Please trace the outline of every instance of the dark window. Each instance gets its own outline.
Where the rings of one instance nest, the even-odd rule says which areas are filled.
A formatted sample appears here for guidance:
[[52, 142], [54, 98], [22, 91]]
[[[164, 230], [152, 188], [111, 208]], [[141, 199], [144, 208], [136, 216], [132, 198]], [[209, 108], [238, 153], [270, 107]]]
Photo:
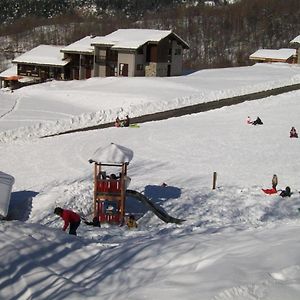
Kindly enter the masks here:
[[141, 47], [137, 49], [137, 54], [143, 54], [144, 53], [143, 48], [144, 47]]
[[137, 64], [136, 70], [141, 71], [145, 70], [144, 69], [144, 65], [142, 64]]

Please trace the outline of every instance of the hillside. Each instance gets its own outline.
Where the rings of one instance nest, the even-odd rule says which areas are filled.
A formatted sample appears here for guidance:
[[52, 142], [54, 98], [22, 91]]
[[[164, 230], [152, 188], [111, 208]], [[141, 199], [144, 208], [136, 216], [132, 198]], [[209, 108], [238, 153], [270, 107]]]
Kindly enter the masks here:
[[[162, 109], [162, 99], [166, 108], [190, 101], [213, 99], [222, 92], [234, 94], [286, 82], [300, 82], [300, 67], [275, 64], [239, 68], [219, 69], [200, 71], [192, 75], [173, 78], [94, 78], [83, 82], [74, 90], [76, 82], [53, 82], [20, 89], [14, 93], [0, 92], [5, 105], [1, 107], [0, 126], [15, 128], [12, 132], [4, 130], [0, 144], [1, 171], [15, 176], [8, 221], [0, 221], [0, 267], [0, 299], [23, 300], [92, 300], [139, 299], [190, 300], [256, 300], [297, 300], [299, 296], [300, 261], [299, 257], [300, 245], [299, 231], [300, 227], [299, 160], [300, 147], [299, 139], [289, 139], [289, 131], [292, 125], [299, 131], [300, 92], [296, 91], [203, 113], [141, 124], [140, 128], [109, 128], [42, 139], [19, 134], [28, 132], [23, 126], [29, 123], [38, 131], [42, 129], [39, 124], [44, 123], [59, 126], [61, 120], [71, 121], [78, 114], [86, 122], [91, 122], [94, 115], [95, 103], [100, 103], [99, 112], [104, 118], [114, 118], [114, 112], [136, 114]], [[96, 149], [113, 142], [134, 150], [134, 156], [128, 167], [128, 173], [131, 178], [130, 188], [142, 193], [171, 216], [187, 220], [181, 225], [165, 223], [134, 201], [128, 207], [128, 213], [139, 213], [138, 228], [130, 231], [126, 226], [113, 226], [105, 224], [98, 228], [81, 224], [78, 230], [78, 238], [61, 231], [63, 221], [52, 213], [56, 206], [72, 209], [88, 219], [92, 218], [93, 188], [93, 165], [88, 162]], [[293, 193], [291, 197], [281, 198], [278, 193], [271, 196], [264, 194], [260, 189], [270, 187], [273, 174], [278, 174], [278, 190], [290, 186]], [[255, 126], [245, 123], [247, 116], [262, 118], [264, 125]], [[212, 190], [212, 172], [217, 172], [217, 188]], [[149, 85], [154, 92], [148, 94]]]
[[[300, 14], [300, 2], [296, 0], [243, 0], [231, 5], [211, 6], [202, 5], [201, 2], [187, 1], [183, 4], [171, 5], [182, 1], [173, 1], [131, 1], [131, 7], [118, 7], [117, 3], [130, 3], [126, 1], [108, 2], [116, 4], [114, 9], [98, 9], [91, 5], [92, 9], [68, 9], [68, 13], [61, 13], [56, 16], [47, 17], [39, 15], [35, 16], [22, 15], [10, 23], [3, 23], [0, 27], [0, 72], [7, 67], [11, 58], [40, 44], [66, 45], [87, 35], [105, 35], [119, 28], [139, 28], [172, 29], [190, 44], [190, 48], [185, 57], [185, 69], [190, 70], [197, 70], [206, 68], [250, 65], [249, 55], [260, 48], [286, 48], [290, 47], [289, 43], [294, 37], [299, 35], [300, 29], [298, 18]], [[143, 5], [155, 5], [157, 6], [144, 8]], [[8, 0], [7, 9], [12, 4]], [[47, 4], [57, 2], [48, 0]], [[106, 1], [96, 2], [103, 5]], [[69, 1], [58, 1], [65, 4]]]

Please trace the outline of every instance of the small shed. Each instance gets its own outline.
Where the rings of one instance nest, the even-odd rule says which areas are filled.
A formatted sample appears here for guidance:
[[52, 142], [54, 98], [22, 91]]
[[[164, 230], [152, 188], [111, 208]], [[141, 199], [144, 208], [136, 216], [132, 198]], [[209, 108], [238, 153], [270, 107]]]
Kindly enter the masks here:
[[110, 145], [98, 148], [94, 153], [89, 161], [90, 163], [94, 163], [94, 216], [102, 223], [120, 224], [124, 221], [125, 211], [126, 190], [130, 182], [130, 177], [127, 176], [127, 168], [129, 163], [133, 157], [133, 151], [130, 149], [112, 142]]
[[294, 45], [296, 45], [294, 46], [298, 48], [297, 53], [297, 63], [300, 64], [300, 35], [299, 35], [296, 37], [291, 41], [290, 40], [290, 44]]
[[249, 59], [252, 60], [259, 62], [276, 62], [291, 63], [296, 63], [296, 49], [283, 48], [281, 49], [260, 49], [255, 52], [249, 56]]
[[10, 175], [0, 171], [0, 216], [3, 217], [7, 217], [10, 201], [12, 187], [15, 181], [14, 177]]

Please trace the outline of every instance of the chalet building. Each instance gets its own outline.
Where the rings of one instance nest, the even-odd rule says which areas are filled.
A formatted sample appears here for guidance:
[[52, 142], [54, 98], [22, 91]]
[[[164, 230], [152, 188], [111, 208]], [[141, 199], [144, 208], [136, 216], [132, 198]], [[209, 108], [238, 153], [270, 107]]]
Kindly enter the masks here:
[[177, 76], [182, 74], [183, 68], [183, 51], [189, 48], [188, 44], [176, 34], [170, 30], [130, 29], [120, 29], [105, 36], [97, 37], [87, 36], [67, 46], [61, 46], [41, 45], [14, 59], [12, 63], [17, 65], [17, 73], [9, 76], [5, 73], [0, 73], [0, 86], [17, 86], [17, 82], [23, 81], [40, 82], [50, 79], [62, 80], [85, 79], [92, 77], [121, 76], [126, 76], [130, 77], [137, 76]]
[[[63, 58], [63, 54], [59, 51], [63, 46], [40, 45], [14, 59], [12, 63], [16, 65], [16, 67], [3, 72], [0, 75], [0, 87], [5, 87], [9, 86], [15, 88], [26, 84], [42, 82], [50, 79], [65, 80], [65, 67], [69, 64], [69, 60]], [[11, 71], [15, 70], [14, 73]]]
[[293, 39], [290, 43], [293, 45], [294, 45], [298, 48], [297, 51], [297, 63], [300, 64], [300, 35], [297, 36], [297, 37]]
[[66, 65], [65, 70], [65, 80], [83, 79], [87, 79], [93, 76], [94, 60], [94, 48], [91, 44], [93, 39], [89, 36], [87, 36], [78, 41], [75, 42], [65, 47], [60, 50], [63, 55], [64, 60], [68, 60], [69, 64]]
[[92, 41], [95, 51], [94, 72], [94, 76], [106, 77], [107, 76], [127, 76], [131, 77], [136, 76], [175, 76], [182, 75], [183, 51], [189, 48], [188, 44], [172, 31], [166, 30], [132, 29], [120, 29], [112, 33], [103, 37], [95, 37]]
[[282, 49], [277, 49], [279, 50], [273, 49], [260, 49], [255, 52], [249, 56], [249, 59], [258, 62], [279, 62], [288, 63], [292, 64], [297, 62], [296, 54], [296, 50], [294, 49], [290, 49], [284, 48]]

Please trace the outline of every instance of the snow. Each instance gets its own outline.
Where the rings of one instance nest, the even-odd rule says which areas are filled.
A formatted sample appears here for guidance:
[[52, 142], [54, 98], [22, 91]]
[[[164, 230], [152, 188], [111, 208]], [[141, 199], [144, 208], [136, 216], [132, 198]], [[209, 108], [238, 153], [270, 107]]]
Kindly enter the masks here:
[[94, 52], [94, 47], [90, 45], [93, 41], [93, 37], [91, 36], [87, 36], [83, 38], [61, 49], [62, 52], [73, 52], [93, 54]]
[[18, 63], [37, 64], [42, 65], [59, 66], [63, 66], [69, 63], [69, 60], [63, 60], [63, 55], [60, 51], [60, 50], [63, 46], [44, 45], [40, 45], [23, 54], [15, 58], [12, 62], [14, 63]]
[[160, 41], [171, 34], [172, 34], [179, 40], [183, 43], [186, 48], [188, 48], [187, 43], [183, 40], [180, 37], [170, 30], [165, 30], [143, 29], [119, 29], [105, 36], [99, 36], [94, 38], [91, 43], [93, 45], [108, 45], [112, 46], [112, 49], [136, 49], [143, 45], [147, 42], [156, 42], [156, 43]]
[[[181, 77], [165, 78], [93, 78], [85, 81], [53, 82], [27, 87], [9, 93], [4, 90], [0, 91], [1, 139], [0, 146], [1, 170], [15, 177], [8, 216], [11, 221], [0, 221], [0, 261], [0, 299], [89, 299], [173, 299], [253, 300], [298, 299], [300, 290], [300, 228], [299, 159], [300, 147], [299, 140], [288, 138], [292, 125], [299, 131], [300, 90], [206, 112], [165, 120], [140, 124], [140, 128], [109, 128], [45, 138], [37, 138], [47, 133], [114, 120], [117, 115], [124, 117], [127, 113], [131, 117], [164, 110], [300, 82], [300, 67], [295, 65], [275, 64], [260, 64], [251, 67], [205, 70]], [[104, 148], [112, 143], [131, 149], [134, 155], [128, 166], [128, 174], [131, 178], [131, 189], [142, 192], [171, 216], [187, 220], [181, 225], [164, 223], [149, 210], [138, 221], [138, 228], [133, 230], [123, 227], [104, 225], [100, 228], [80, 224], [77, 237], [71, 236], [61, 230], [64, 222], [52, 213], [56, 206], [72, 209], [88, 219], [92, 219], [93, 191], [93, 167], [88, 161], [98, 148]], [[270, 196], [263, 193], [261, 188], [270, 188], [273, 174], [277, 174], [279, 190], [290, 186], [293, 193], [290, 198], [282, 198], [277, 194]], [[260, 117], [265, 125], [255, 126], [246, 124], [246, 116]], [[217, 171], [217, 188], [212, 190], [212, 173]], [[132, 203], [134, 210], [139, 205]]]
[[264, 58], [275, 59], [287, 60], [288, 59], [292, 56], [295, 56], [296, 54], [296, 49], [290, 49], [285, 48], [281, 49], [260, 49], [258, 50], [252, 54], [251, 54], [249, 58], [252, 59]]
[[102, 163], [108, 163], [117, 164], [128, 163], [132, 160], [133, 156], [133, 152], [132, 150], [120, 145], [114, 144], [116, 143], [111, 143], [110, 145], [103, 147], [98, 148], [92, 156], [89, 161], [91, 162]]
[[300, 35], [299, 35], [293, 39], [290, 43], [300, 43]]

